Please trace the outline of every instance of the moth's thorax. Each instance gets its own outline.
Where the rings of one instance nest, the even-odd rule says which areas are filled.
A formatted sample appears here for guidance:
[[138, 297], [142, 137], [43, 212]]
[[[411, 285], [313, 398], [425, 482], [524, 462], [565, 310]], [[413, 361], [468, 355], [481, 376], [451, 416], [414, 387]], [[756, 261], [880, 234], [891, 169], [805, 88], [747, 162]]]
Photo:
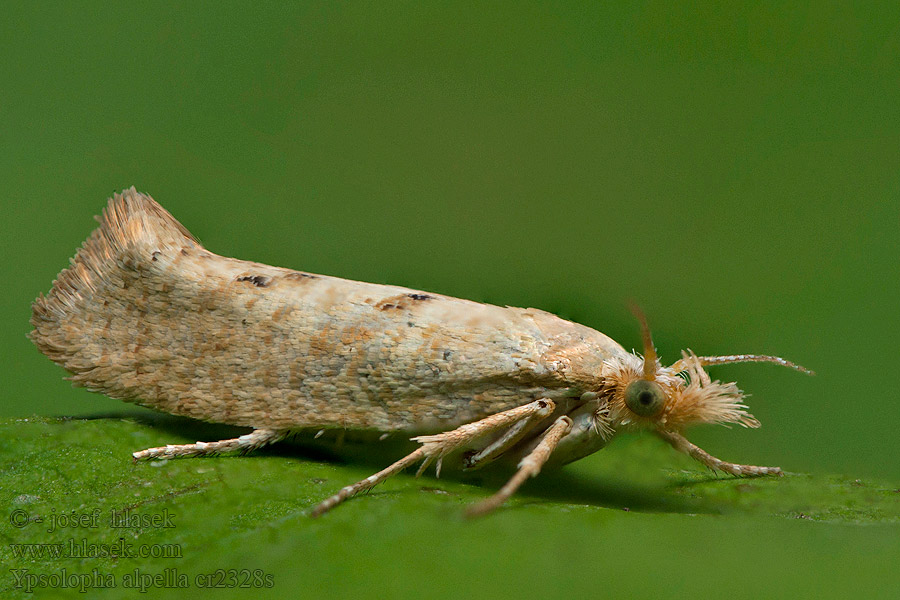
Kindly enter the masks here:
[[556, 366], [574, 385], [582, 387], [584, 391], [596, 391], [602, 382], [604, 365], [613, 360], [622, 359], [630, 355], [622, 346], [604, 334], [589, 327], [562, 319], [550, 313], [534, 309], [508, 309], [515, 311], [520, 311], [532, 320], [545, 344], [541, 359], [547, 364]]

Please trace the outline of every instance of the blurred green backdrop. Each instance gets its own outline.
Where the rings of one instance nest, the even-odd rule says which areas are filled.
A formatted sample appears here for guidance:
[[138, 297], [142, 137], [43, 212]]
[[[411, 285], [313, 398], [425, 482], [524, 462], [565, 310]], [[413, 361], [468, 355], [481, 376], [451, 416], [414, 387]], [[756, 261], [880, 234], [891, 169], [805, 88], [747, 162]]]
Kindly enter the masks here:
[[26, 341], [30, 301], [49, 284], [90, 231], [109, 194], [132, 184], [153, 195], [217, 253], [366, 281], [389, 282], [499, 304], [545, 308], [608, 333], [627, 347], [639, 345], [637, 328], [625, 305], [631, 298], [646, 308], [663, 358], [674, 360], [685, 346], [702, 353], [760, 352], [783, 355], [817, 370], [815, 379], [767, 366], [734, 366], [714, 374], [739, 381], [765, 426], [759, 432], [699, 431], [695, 435], [720, 453], [801, 470], [900, 475], [895, 343], [900, 337], [900, 21], [871, 10], [773, 3], [741, 7], [632, 5], [565, 9], [529, 4], [307, 3], [261, 8], [230, 3], [222, 7], [191, 8], [87, 5], [12, 9], [3, 20], [0, 42], [4, 272], [2, 362], [7, 373], [0, 410], [7, 415], [88, 413], [120, 408], [122, 403], [68, 388], [61, 373]]
[[507, 2], [241, 3], [177, 5], [92, 3], [6, 6], [0, 24], [0, 171], [3, 209], [0, 363], [4, 372], [0, 416], [85, 415], [124, 410], [123, 403], [70, 388], [62, 373], [26, 340], [31, 300], [49, 284], [90, 231], [109, 194], [132, 185], [152, 195], [216, 253], [354, 279], [398, 284], [493, 303], [544, 308], [603, 331], [630, 348], [639, 345], [637, 326], [626, 307], [631, 299], [645, 307], [663, 359], [672, 361], [683, 347], [703, 353], [776, 353], [818, 371], [813, 379], [765, 364], [717, 368], [713, 376], [739, 382], [764, 427], [758, 431], [703, 429], [691, 438], [720, 457], [804, 472], [900, 478], [896, 350], [900, 329], [900, 10], [842, 3], [629, 3], [606, 5]]

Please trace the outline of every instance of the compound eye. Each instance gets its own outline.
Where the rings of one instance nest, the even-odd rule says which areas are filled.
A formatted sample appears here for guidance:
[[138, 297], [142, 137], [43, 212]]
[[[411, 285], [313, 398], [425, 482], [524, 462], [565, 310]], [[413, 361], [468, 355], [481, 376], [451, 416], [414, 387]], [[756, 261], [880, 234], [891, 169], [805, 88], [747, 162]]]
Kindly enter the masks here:
[[655, 382], [641, 379], [630, 382], [625, 391], [625, 403], [632, 412], [640, 416], [647, 417], [651, 417], [656, 415], [663, 409], [665, 402], [665, 394], [661, 387]]

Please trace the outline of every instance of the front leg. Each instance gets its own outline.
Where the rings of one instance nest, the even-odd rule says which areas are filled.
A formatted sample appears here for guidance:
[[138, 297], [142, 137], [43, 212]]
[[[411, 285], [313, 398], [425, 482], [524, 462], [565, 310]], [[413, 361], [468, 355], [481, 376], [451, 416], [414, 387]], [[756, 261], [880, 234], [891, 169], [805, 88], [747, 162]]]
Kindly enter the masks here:
[[771, 467], [737, 464], [724, 461], [711, 455], [689, 441], [684, 437], [676, 432], [660, 429], [656, 432], [677, 450], [686, 454], [713, 470], [718, 470], [738, 476], [752, 477], [759, 476], [783, 476], [782, 470], [777, 467]]

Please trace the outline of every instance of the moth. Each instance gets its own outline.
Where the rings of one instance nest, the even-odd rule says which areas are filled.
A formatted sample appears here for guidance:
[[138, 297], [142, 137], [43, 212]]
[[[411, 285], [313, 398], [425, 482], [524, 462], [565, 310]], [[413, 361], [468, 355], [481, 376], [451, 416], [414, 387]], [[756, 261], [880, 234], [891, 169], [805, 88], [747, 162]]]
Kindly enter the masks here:
[[806, 372], [804, 368], [778, 357], [758, 355], [699, 356], [688, 350], [670, 367], [660, 363], [645, 319], [640, 315], [644, 355], [629, 352], [605, 334], [538, 309], [495, 306], [402, 287], [358, 282], [224, 257], [211, 253], [153, 199], [130, 188], [110, 199], [99, 224], [49, 290], [33, 302], [31, 339], [42, 352], [69, 372], [75, 385], [164, 412], [212, 422], [252, 428], [252, 432], [234, 439], [150, 448], [133, 453], [134, 460], [196, 456], [257, 449], [299, 431], [344, 430], [406, 434], [419, 444], [416, 450], [376, 474], [341, 489], [311, 510], [315, 517], [419, 461], [419, 473], [434, 462], [438, 476], [444, 460], [453, 457], [465, 469], [478, 469], [502, 457], [517, 463], [515, 474], [498, 492], [468, 510], [470, 515], [484, 514], [499, 506], [547, 464], [561, 465], [597, 452], [620, 432], [647, 428], [709, 468], [740, 476], [782, 475], [780, 468], [736, 464], [720, 460], [688, 441], [681, 432], [691, 424], [714, 423], [758, 427], [736, 384], [711, 380], [704, 367], [739, 362], [772, 362]]

